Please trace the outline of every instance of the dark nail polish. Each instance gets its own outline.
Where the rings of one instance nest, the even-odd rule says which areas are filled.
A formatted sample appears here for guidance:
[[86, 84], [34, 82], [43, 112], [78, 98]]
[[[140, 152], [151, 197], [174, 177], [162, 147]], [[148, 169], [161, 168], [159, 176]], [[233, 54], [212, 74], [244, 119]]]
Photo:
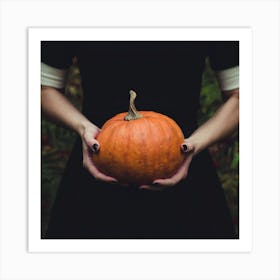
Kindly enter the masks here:
[[185, 153], [188, 149], [188, 146], [186, 144], [182, 144], [182, 148]]
[[95, 153], [99, 148], [99, 145], [96, 143], [94, 144], [93, 144], [92, 148]]

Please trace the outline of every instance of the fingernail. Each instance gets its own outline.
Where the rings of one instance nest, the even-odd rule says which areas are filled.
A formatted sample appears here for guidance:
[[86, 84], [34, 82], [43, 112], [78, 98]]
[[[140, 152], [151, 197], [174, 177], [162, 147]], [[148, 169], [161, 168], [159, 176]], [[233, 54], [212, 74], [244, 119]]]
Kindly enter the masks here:
[[185, 153], [188, 149], [188, 146], [186, 144], [182, 144], [182, 149]]
[[92, 149], [94, 152], [98, 151], [99, 147], [100, 146], [96, 143], [92, 145]]
[[140, 186], [139, 189], [144, 190], [149, 190], [149, 187], [145, 185], [144, 186]]

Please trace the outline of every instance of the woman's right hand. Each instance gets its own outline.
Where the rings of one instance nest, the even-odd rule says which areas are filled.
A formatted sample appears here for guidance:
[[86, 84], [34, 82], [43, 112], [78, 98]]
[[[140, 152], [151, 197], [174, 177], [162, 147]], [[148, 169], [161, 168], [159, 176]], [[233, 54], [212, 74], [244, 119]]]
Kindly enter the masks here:
[[88, 170], [90, 174], [94, 176], [96, 180], [104, 181], [108, 183], [117, 183], [117, 180], [114, 178], [106, 175], [99, 171], [95, 165], [94, 165], [92, 157], [93, 153], [97, 153], [100, 147], [98, 142], [96, 138], [100, 131], [100, 129], [96, 126], [92, 124], [88, 124], [88, 125], [84, 127], [83, 131], [80, 133], [81, 141], [82, 139], [83, 159], [83, 164], [84, 168]]

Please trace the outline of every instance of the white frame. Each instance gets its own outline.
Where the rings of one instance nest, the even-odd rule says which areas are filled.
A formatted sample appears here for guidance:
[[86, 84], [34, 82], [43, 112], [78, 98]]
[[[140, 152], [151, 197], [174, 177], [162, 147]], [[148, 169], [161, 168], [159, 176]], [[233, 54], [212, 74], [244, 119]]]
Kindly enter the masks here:
[[[28, 247], [30, 252], [250, 252], [252, 243], [252, 231], [251, 226], [252, 216], [252, 196], [251, 192], [252, 186], [252, 150], [247, 148], [252, 141], [252, 122], [251, 89], [252, 61], [251, 30], [247, 28], [186, 28], [182, 27], [166, 28], [97, 28], [29, 28], [29, 39], [29, 135], [29, 243]], [[211, 239], [207, 240], [194, 240], [190, 239], [178, 240], [112, 240], [91, 239], [87, 240], [63, 240], [41, 239], [40, 204], [40, 170], [40, 96], [38, 92], [40, 85], [40, 42], [48, 40], [70, 40], [81, 41], [94, 40], [98, 41], [103, 40], [187, 40], [193, 41], [212, 40], [231, 40], [240, 42], [240, 91], [248, 94], [241, 95], [240, 102], [240, 185], [239, 191], [240, 195], [240, 234], [238, 239], [224, 240]]]
[[[69, 280], [118, 279], [126, 280], [139, 279], [193, 279], [231, 280], [236, 279], [273, 280], [280, 279], [280, 228], [279, 155], [280, 99], [279, 94], [280, 58], [279, 54], [280, 44], [280, 4], [278, 0], [163, 0], [140, 1], [80, 0], [59, 1], [47, 0], [36, 1], [26, 0], [0, 0], [0, 127], [1, 131], [0, 148], [0, 280], [30, 279], [29, 280], [65, 279]], [[252, 101], [253, 113], [253, 140], [252, 144], [253, 156], [252, 227], [253, 231], [252, 250], [248, 253], [186, 253], [164, 254], [125, 253], [119, 254], [73, 253], [29, 253], [27, 246], [27, 203], [27, 171], [27, 114], [28, 110], [27, 99], [27, 28], [33, 26], [42, 27], [47, 26], [51, 27], [62, 26], [66, 27], [131, 26], [157, 26], [218, 27], [222, 28], [233, 27], [248, 27], [252, 29], [253, 95]]]

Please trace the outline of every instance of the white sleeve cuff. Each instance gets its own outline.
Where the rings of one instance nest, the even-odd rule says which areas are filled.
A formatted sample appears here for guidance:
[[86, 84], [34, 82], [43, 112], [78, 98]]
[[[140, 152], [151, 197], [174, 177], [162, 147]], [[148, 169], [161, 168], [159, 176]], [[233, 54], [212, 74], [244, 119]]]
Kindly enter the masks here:
[[238, 88], [239, 88], [239, 66], [234, 66], [236, 67], [229, 68], [224, 70], [216, 71], [216, 74], [219, 85], [222, 91], [226, 91], [231, 90]]
[[67, 70], [63, 69], [58, 69], [54, 67], [48, 65], [42, 62], [41, 63], [41, 85], [48, 86], [60, 89], [65, 87], [65, 82], [66, 78]]

